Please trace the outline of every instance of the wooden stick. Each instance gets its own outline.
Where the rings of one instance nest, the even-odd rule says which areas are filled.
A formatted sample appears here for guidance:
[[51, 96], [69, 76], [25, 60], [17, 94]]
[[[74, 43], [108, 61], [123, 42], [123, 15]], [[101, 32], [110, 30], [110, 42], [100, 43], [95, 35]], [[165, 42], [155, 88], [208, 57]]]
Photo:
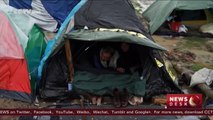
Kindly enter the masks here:
[[205, 96], [207, 96], [209, 98], [213, 99], [213, 91], [207, 84], [203, 83], [196, 85], [195, 88], [199, 89], [201, 92], [205, 94]]
[[187, 85], [189, 86], [191, 81], [191, 78], [194, 73], [194, 72], [188, 69], [187, 69], [179, 64], [173, 64], [174, 68], [178, 74], [179, 73], [181, 76], [181, 80], [180, 78], [179, 82], [183, 82]]
[[[65, 47], [66, 57], [68, 68], [69, 73], [68, 76], [68, 82], [73, 82], [74, 78], [74, 70], [73, 63], [72, 54], [70, 42], [69, 40], [65, 40]], [[81, 108], [84, 108], [84, 104], [83, 101], [84, 103], [84, 98], [81, 98], [80, 100], [80, 104]], [[82, 120], [86, 120], [87, 119], [86, 116], [82, 116]]]
[[72, 54], [70, 42], [69, 40], [65, 40], [65, 47], [66, 57], [68, 68], [68, 81], [66, 82], [72, 82], [74, 78], [74, 70], [73, 63]]

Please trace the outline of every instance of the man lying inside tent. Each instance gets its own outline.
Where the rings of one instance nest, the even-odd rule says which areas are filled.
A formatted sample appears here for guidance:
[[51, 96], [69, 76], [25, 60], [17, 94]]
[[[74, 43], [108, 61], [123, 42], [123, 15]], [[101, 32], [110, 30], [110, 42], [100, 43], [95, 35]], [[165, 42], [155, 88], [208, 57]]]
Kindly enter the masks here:
[[117, 51], [111, 47], [107, 46], [108, 47], [104, 47], [97, 51], [94, 56], [93, 60], [95, 68], [100, 69], [108, 68], [109, 69], [111, 68], [116, 70], [117, 65], [116, 65], [118, 57], [119, 57], [119, 55]]
[[[121, 92], [127, 93], [126, 91], [132, 95], [134, 95], [143, 96], [145, 87], [145, 81], [141, 80], [138, 71], [131, 70], [131, 73], [129, 69], [134, 67], [140, 63], [139, 58], [137, 54], [137, 52], [132, 52], [135, 50], [133, 50], [131, 45], [126, 43], [120, 43], [116, 44], [114, 43], [110, 43], [112, 47], [108, 47], [110, 46], [104, 44], [94, 48], [90, 47], [78, 60], [78, 64], [75, 65], [76, 69], [75, 79], [73, 84], [76, 88], [77, 90], [81, 90], [85, 92], [87, 92], [92, 95], [91, 96], [93, 104], [95, 104], [99, 105], [101, 101], [101, 97], [99, 96], [106, 95], [112, 95], [110, 96], [116, 97], [113, 93], [116, 88], [119, 93], [124, 94]], [[125, 99], [126, 101], [124, 102], [128, 102], [128, 99]], [[92, 57], [92, 60], [88, 60]], [[92, 64], [91, 62], [89, 63], [88, 61], [92, 61]], [[124, 99], [127, 95], [123, 97]], [[89, 57], [84, 57], [87, 56]]]
[[96, 45], [96, 47], [89, 47], [85, 48], [85, 51], [79, 56], [81, 57], [77, 56], [78, 57], [74, 60], [78, 63], [75, 66], [77, 69], [89, 71], [98, 74], [103, 74], [108, 73], [106, 74], [113, 73], [111, 74], [125, 73], [129, 74], [133, 73], [138, 70], [138, 66], [140, 66], [140, 60], [138, 56], [138, 52], [135, 51], [137, 50], [132, 49], [132, 45], [127, 43], [121, 42], [123, 43], [108, 43]]
[[120, 73], [133, 73], [137, 67], [139, 63], [139, 59], [135, 54], [135, 52], [131, 49], [129, 44], [125, 43], [121, 43], [118, 49], [120, 50], [117, 50], [111, 47], [107, 46], [102, 48], [95, 53], [93, 60], [95, 68], [100, 69], [104, 69], [109, 68], [107, 69], [112, 69]]
[[[130, 45], [126, 43], [121, 43], [118, 48], [119, 50], [119, 52], [113, 48], [108, 46], [105, 46], [101, 48], [96, 52], [95, 53], [93, 57], [93, 60], [95, 68], [100, 69], [98, 70], [105, 69], [114, 70], [119, 73], [132, 73], [135, 71], [132, 69], [136, 68], [136, 66], [139, 62], [139, 61], [135, 55], [133, 54], [135, 54], [131, 48], [130, 50]], [[128, 100], [128, 90], [125, 88], [121, 91], [118, 90], [117, 87], [113, 89], [113, 96], [114, 106], [119, 107], [122, 105], [123, 107], [127, 106]], [[100, 105], [101, 103], [102, 97], [94, 95], [92, 97], [92, 103], [95, 104]], [[120, 99], [119, 97], [120, 95]]]

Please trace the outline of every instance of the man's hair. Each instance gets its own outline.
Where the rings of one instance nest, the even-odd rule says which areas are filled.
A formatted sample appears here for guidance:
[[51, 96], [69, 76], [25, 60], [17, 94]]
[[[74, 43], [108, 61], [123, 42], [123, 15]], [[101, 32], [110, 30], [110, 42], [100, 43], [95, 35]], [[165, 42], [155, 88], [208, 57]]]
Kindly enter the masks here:
[[115, 52], [115, 49], [111, 48], [113, 47], [107, 46], [105, 47], [103, 47], [101, 51], [105, 53], [110, 53], [112, 56]]

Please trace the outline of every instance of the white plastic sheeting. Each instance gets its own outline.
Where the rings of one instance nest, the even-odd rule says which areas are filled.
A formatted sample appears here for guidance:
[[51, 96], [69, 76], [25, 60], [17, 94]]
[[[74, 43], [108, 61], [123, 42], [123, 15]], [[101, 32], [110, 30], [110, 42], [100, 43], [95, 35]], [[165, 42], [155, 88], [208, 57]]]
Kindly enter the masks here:
[[[5, 3], [0, 3], [0, 10], [1, 10], [7, 13], [20, 14], [25, 14], [26, 16], [30, 16], [34, 21], [34, 23], [38, 25], [41, 28], [47, 31], [54, 32], [58, 29], [57, 28], [58, 23], [53, 17], [49, 15], [47, 11], [43, 8], [40, 0], [34, 0], [32, 4], [32, 7], [35, 9], [17, 9], [8, 5], [4, 4]], [[3, 2], [2, 0], [1, 2]], [[21, 20], [20, 18], [19, 20]]]
[[201, 69], [193, 74], [193, 77], [192, 75], [190, 86], [192, 87], [198, 84], [202, 83], [206, 83], [208, 85], [212, 84], [213, 80], [213, 70], [205, 68], [204, 68], [202, 69]]

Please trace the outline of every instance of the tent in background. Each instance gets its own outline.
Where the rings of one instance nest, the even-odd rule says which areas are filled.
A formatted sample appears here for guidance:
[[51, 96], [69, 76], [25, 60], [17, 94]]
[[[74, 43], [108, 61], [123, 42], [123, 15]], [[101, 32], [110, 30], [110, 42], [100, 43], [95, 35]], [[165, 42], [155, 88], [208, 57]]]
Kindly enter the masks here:
[[205, 24], [212, 23], [213, 23], [213, 12], [210, 11], [210, 9], [203, 9], [199, 10], [180, 10], [176, 11], [178, 15], [178, 12], [181, 16], [180, 15], [181, 19], [181, 23], [187, 26], [198, 27], [199, 27]]
[[213, 1], [211, 0], [206, 0], [202, 1], [196, 0], [156, 0], [143, 14], [143, 16], [149, 21], [150, 29], [151, 34], [152, 34], [162, 25], [172, 12], [174, 10], [193, 10], [208, 9], [213, 7]]

